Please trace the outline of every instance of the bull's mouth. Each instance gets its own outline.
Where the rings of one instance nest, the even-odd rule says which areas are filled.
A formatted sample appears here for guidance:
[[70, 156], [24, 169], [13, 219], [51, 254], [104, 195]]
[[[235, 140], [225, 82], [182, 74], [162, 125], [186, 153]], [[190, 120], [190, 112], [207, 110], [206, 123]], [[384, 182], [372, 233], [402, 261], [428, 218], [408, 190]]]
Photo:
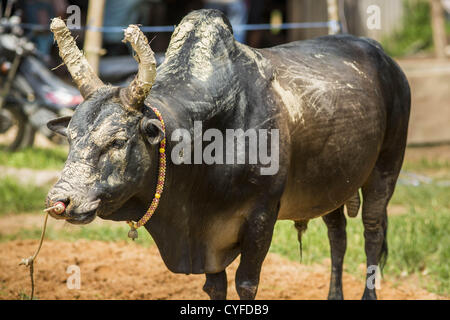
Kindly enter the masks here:
[[51, 211], [49, 212], [51, 216], [57, 219], [63, 219], [68, 222], [72, 224], [87, 224], [91, 222], [96, 218], [100, 203], [101, 200], [97, 199], [98, 200], [88, 201], [81, 204], [82, 205], [75, 206], [69, 201], [59, 201], [66, 204], [66, 210], [60, 214]]
[[97, 209], [90, 211], [79, 214], [76, 215], [66, 219], [66, 221], [72, 224], [76, 224], [80, 225], [84, 224], [88, 224], [93, 221], [96, 217], [97, 213]]
[[95, 219], [100, 203], [100, 199], [96, 199], [98, 200], [90, 201], [84, 203], [77, 207], [72, 210], [72, 214], [70, 214], [70, 211], [66, 221], [73, 224], [87, 224], [91, 222]]

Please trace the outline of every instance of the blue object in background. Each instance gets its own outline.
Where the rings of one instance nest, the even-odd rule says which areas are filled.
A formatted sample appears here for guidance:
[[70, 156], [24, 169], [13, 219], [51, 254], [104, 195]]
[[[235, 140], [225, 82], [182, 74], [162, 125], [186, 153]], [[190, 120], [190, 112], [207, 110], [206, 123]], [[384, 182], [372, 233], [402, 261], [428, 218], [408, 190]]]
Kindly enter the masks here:
[[[24, 15], [27, 22], [32, 24], [39, 25], [42, 23], [42, 16], [40, 15], [48, 16], [47, 22], [52, 17], [56, 15], [53, 5], [48, 1], [41, 1], [35, 0], [33, 1], [26, 1], [24, 8]], [[32, 31], [30, 38], [35, 44], [38, 50], [45, 55], [49, 55], [53, 44], [53, 35], [47, 32], [42, 33], [38, 32]]]

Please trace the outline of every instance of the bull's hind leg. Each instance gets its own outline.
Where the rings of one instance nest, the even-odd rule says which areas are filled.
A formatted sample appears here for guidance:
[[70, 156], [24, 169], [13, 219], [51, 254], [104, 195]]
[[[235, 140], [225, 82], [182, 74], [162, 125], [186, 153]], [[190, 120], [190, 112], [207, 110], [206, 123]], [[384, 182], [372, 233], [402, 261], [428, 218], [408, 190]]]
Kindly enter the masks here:
[[206, 281], [203, 289], [209, 296], [211, 300], [225, 300], [227, 293], [227, 281], [226, 270], [218, 273], [212, 274], [206, 274]]
[[331, 261], [332, 265], [331, 272], [330, 285], [328, 297], [329, 300], [343, 300], [342, 280], [343, 264], [347, 241], [346, 232], [346, 219], [343, 211], [343, 207], [341, 207], [336, 210], [324, 216], [323, 219], [327, 226], [328, 230], [328, 235], [331, 251]]
[[391, 152], [385, 151], [380, 157], [368, 180], [362, 188], [363, 199], [362, 218], [364, 229], [365, 247], [365, 251], [367, 259], [367, 276], [365, 290], [362, 298], [366, 300], [372, 300], [377, 299], [375, 284], [375, 272], [378, 268], [382, 270], [386, 261], [388, 252], [387, 241], [387, 229], [388, 223], [387, 210], [387, 206], [395, 187], [403, 159], [404, 146], [400, 145], [396, 152]]
[[[362, 187], [363, 201], [362, 218], [364, 227], [365, 247], [368, 271], [365, 290], [363, 295], [363, 299], [376, 299], [376, 289], [373, 285], [373, 268], [378, 266], [382, 269], [386, 260], [388, 251], [387, 246], [387, 231], [388, 221], [386, 208], [394, 190], [403, 161], [406, 144], [411, 100], [410, 89], [406, 78], [399, 68], [394, 62], [390, 62], [389, 70], [391, 83], [385, 85], [388, 87], [386, 92], [392, 92], [392, 105], [386, 109], [387, 120], [383, 143], [380, 153], [374, 168], [368, 179]], [[385, 57], [386, 62], [391, 59]]]
[[267, 254], [271, 241], [274, 227], [277, 217], [277, 205], [268, 207], [260, 207], [254, 210], [245, 223], [241, 233], [242, 237], [240, 242], [241, 250], [241, 257], [239, 266], [236, 272], [235, 282], [237, 291], [241, 300], [253, 300], [257, 292], [262, 264]]

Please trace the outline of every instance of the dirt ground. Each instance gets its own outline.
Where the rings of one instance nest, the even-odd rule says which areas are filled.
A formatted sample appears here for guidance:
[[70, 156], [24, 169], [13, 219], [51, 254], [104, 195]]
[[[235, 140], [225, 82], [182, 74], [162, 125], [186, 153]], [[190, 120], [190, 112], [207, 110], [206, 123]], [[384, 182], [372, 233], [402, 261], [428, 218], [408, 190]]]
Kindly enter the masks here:
[[[53, 241], [45, 241], [35, 266], [36, 297], [40, 299], [208, 299], [207, 295], [201, 290], [204, 282], [204, 275], [180, 275], [169, 272], [162, 261], [156, 247], [145, 248], [129, 242], [107, 242], [79, 240], [75, 242]], [[270, 253], [263, 266], [257, 299], [326, 299], [328, 290], [329, 265], [305, 266]], [[18, 299], [23, 294], [30, 294], [30, 281], [28, 268], [18, 265], [22, 258], [29, 256], [36, 250], [38, 240], [18, 240], [0, 244], [0, 299]], [[382, 280], [379, 299], [446, 299], [406, 283], [398, 286]], [[346, 299], [360, 299], [365, 283], [348, 274], [344, 274], [344, 294]], [[81, 289], [67, 289], [67, 280], [70, 275], [66, 271], [69, 265], [76, 265], [80, 267]], [[228, 299], [238, 299], [234, 286], [234, 275], [239, 258], [228, 269]]]

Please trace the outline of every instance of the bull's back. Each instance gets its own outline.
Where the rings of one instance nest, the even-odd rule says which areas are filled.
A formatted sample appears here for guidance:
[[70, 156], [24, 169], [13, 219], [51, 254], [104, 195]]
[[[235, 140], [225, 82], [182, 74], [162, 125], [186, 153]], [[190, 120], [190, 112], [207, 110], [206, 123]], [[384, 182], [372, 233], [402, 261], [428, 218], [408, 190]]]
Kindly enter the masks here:
[[265, 56], [271, 60], [275, 71], [273, 83], [273, 91], [278, 98], [280, 111], [289, 124], [290, 154], [289, 172], [285, 190], [281, 202], [279, 218], [298, 220], [314, 218], [334, 210], [355, 194], [368, 177], [376, 161], [381, 147], [386, 126], [387, 86], [380, 81], [379, 73], [381, 49], [366, 41], [350, 36], [319, 38], [315, 40], [292, 43], [263, 51]]

